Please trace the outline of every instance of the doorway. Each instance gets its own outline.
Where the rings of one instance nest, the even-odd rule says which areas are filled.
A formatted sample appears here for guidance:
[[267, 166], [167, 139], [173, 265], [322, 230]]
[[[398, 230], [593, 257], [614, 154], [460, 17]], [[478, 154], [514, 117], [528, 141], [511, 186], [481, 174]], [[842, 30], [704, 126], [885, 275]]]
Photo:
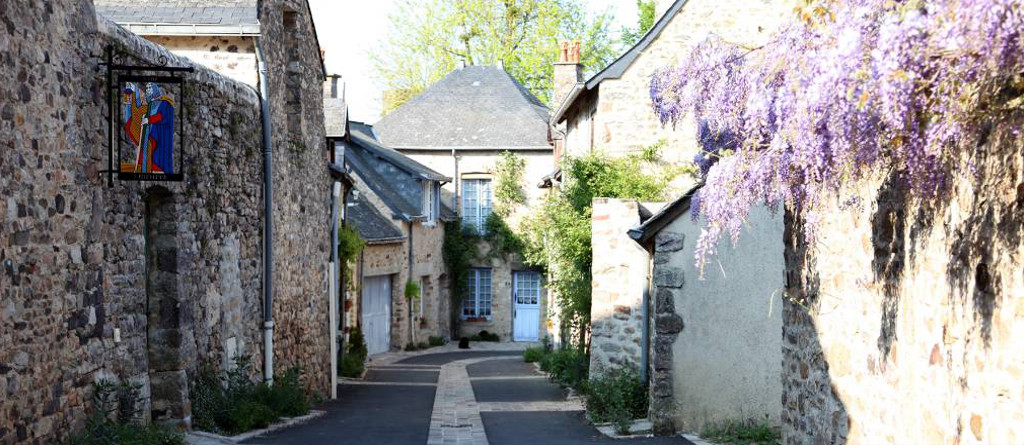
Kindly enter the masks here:
[[541, 278], [539, 273], [532, 271], [514, 271], [513, 295], [514, 317], [514, 333], [513, 337], [514, 341], [535, 341], [539, 340], [540, 318]]
[[363, 284], [362, 295], [362, 326], [368, 354], [372, 355], [386, 352], [390, 350], [391, 290], [391, 275], [366, 277]]

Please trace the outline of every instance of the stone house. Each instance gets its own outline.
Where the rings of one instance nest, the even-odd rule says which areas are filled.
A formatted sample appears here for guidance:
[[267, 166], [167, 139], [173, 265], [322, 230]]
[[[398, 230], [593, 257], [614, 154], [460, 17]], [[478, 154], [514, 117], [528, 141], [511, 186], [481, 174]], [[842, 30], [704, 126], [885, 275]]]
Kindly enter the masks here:
[[650, 273], [644, 300], [648, 322], [646, 331], [649, 359], [647, 364], [651, 382], [650, 418], [659, 434], [670, 434], [677, 430], [698, 432], [709, 426], [731, 421], [752, 421], [780, 425], [782, 386], [782, 311], [785, 282], [782, 249], [783, 217], [762, 208], [752, 211], [737, 245], [733, 247], [728, 239], [722, 240], [712, 263], [701, 273], [694, 264], [696, 240], [702, 233], [704, 221], [694, 221], [689, 208], [696, 187], [628, 231], [628, 236], [643, 248]]
[[[696, 131], [681, 131], [695, 127], [684, 120], [675, 128], [663, 126], [651, 108], [650, 79], [656, 70], [670, 66], [688, 54], [690, 48], [713, 32], [728, 41], [753, 45], [764, 44], [775, 29], [790, 17], [796, 2], [787, 0], [760, 2], [693, 0], [660, 0], [655, 3], [658, 19], [640, 40], [615, 60], [588, 79], [583, 79], [578, 51], [573, 44], [563, 44], [563, 50], [554, 68], [554, 95], [557, 104], [550, 121], [555, 141], [555, 157], [579, 157], [596, 151], [611, 156], [623, 156], [662, 143], [661, 161], [665, 166], [689, 164], [699, 149]], [[660, 209], [660, 204], [631, 203], [625, 214], [616, 214], [613, 209], [598, 209], [606, 204], [614, 208], [625, 203], [594, 203], [593, 240], [595, 261], [593, 266], [591, 352], [592, 377], [601, 376], [604, 369], [626, 363], [644, 367], [643, 346], [622, 335], [627, 330], [635, 331], [636, 311], [643, 310], [648, 278], [638, 271], [646, 270], [647, 257], [634, 243], [622, 240], [626, 231]], [[680, 195], [696, 184], [694, 178], [683, 176], [672, 183], [670, 192]], [[540, 187], [557, 186], [561, 171], [555, 170]], [[612, 219], [600, 221], [595, 217], [609, 214]]]
[[[542, 103], [500, 66], [468, 66], [457, 69], [408, 102], [381, 119], [374, 127], [382, 143], [453, 179], [444, 189], [445, 200], [456, 209], [463, 227], [471, 227], [481, 233], [492, 210], [492, 189], [494, 167], [506, 150], [525, 160], [525, 176], [522, 180], [526, 196], [525, 210], [542, 199], [542, 191], [531, 186], [553, 169], [552, 150], [548, 136], [548, 110]], [[475, 260], [469, 279], [469, 295], [462, 300], [457, 333], [452, 336], [470, 336], [482, 331], [498, 334], [502, 341], [537, 341], [547, 336], [547, 293], [540, 273], [523, 264], [517, 254], [507, 257], [486, 254], [492, 249], [485, 233], [481, 245], [482, 258]], [[508, 223], [515, 225], [520, 213], [509, 218]]]
[[[354, 180], [355, 186], [347, 204], [348, 224], [352, 225], [367, 244], [355, 263], [351, 289], [346, 301], [346, 326], [357, 326], [362, 330], [370, 355], [400, 349], [411, 343], [426, 342], [430, 336], [447, 337], [449, 332], [450, 294], [446, 285], [447, 275], [443, 256], [444, 222], [453, 220], [454, 214], [440, 199], [441, 186], [451, 179], [380, 143], [376, 138], [372, 126], [350, 121], [348, 137], [338, 143], [339, 157]], [[417, 295], [407, 295], [407, 283], [414, 283], [418, 289]]]
[[[143, 387], [143, 418], [189, 426], [191, 405], [187, 394], [190, 379], [203, 363], [228, 368], [236, 356], [250, 356], [255, 369], [273, 372], [301, 365], [303, 382], [315, 393], [330, 394], [333, 374], [329, 307], [332, 191], [345, 176], [329, 167], [320, 96], [324, 79], [319, 50], [305, 1], [266, 1], [245, 6], [247, 17], [259, 17], [258, 36], [269, 71], [267, 82], [273, 173], [268, 184], [274, 193], [269, 215], [264, 213], [264, 168], [260, 96], [252, 87], [196, 63], [123, 28], [96, 11], [90, 0], [57, 0], [43, 7], [31, 1], [5, 2], [4, 27], [0, 28], [1, 76], [8, 81], [0, 84], [0, 195], [5, 210], [0, 213], [0, 419], [0, 444], [43, 443], [58, 439], [81, 427], [88, 414], [93, 383], [102, 379], [132, 381]], [[195, 67], [186, 77], [188, 97], [179, 102], [182, 182], [107, 182], [108, 113], [115, 113], [102, 56], [109, 46], [122, 58], [137, 65]], [[153, 2], [132, 1], [117, 8], [167, 12]], [[205, 15], [193, 5], [174, 9], [181, 18]], [[276, 252], [273, 262], [265, 262], [264, 243]], [[167, 17], [152, 17], [154, 23], [168, 23]], [[262, 229], [270, 216], [272, 233]]]

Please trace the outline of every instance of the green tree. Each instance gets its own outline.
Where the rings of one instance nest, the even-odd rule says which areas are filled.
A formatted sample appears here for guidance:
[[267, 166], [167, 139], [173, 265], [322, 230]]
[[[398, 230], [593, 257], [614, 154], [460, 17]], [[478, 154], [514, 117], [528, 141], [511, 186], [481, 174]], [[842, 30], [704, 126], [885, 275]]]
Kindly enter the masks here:
[[618, 46], [609, 38], [610, 13], [603, 13], [589, 18], [581, 0], [402, 0], [390, 18], [389, 36], [382, 49], [371, 55], [377, 73], [384, 86], [384, 114], [398, 107], [453, 70], [460, 60], [469, 65], [496, 65], [500, 62], [514, 77], [544, 102], [548, 102], [552, 90], [553, 66], [559, 52], [559, 41], [578, 39], [581, 43], [581, 62], [591, 70], [603, 68], [615, 55]]
[[621, 32], [621, 38], [624, 45], [628, 47], [633, 45], [638, 41], [652, 28], [655, 21], [655, 11], [656, 5], [654, 0], [637, 0], [638, 16], [638, 24], [636, 28], [623, 28]]
[[666, 165], [660, 160], [659, 151], [666, 143], [662, 141], [623, 157], [611, 157], [602, 153], [591, 153], [579, 158], [569, 158], [562, 163], [563, 181], [559, 189], [548, 195], [540, 207], [521, 223], [521, 236], [525, 260], [529, 265], [546, 268], [548, 275], [548, 285], [562, 310], [563, 320], [580, 335], [576, 340], [576, 345], [583, 349], [590, 322], [591, 294], [591, 269], [593, 257], [591, 238], [592, 200], [599, 197], [653, 201], [662, 201], [671, 198], [669, 184], [682, 175], [694, 175], [694, 168]]

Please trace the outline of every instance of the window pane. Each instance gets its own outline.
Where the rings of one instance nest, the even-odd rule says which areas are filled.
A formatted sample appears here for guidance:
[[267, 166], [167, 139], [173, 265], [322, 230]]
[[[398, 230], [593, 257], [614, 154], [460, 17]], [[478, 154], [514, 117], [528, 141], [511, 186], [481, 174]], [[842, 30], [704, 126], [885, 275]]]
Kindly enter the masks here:
[[467, 317], [472, 317], [476, 316], [476, 304], [475, 300], [476, 286], [476, 280], [475, 271], [471, 271], [468, 275], [468, 291], [463, 303], [463, 315]]
[[492, 294], [491, 285], [491, 269], [478, 269], [479, 276], [478, 295], [478, 309], [480, 316], [491, 316], [491, 298]]

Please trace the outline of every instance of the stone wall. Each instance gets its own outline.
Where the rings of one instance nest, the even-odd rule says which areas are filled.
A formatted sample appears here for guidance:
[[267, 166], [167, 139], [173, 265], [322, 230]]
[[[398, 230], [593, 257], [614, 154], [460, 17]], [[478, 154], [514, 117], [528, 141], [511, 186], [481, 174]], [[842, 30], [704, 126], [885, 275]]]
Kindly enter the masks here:
[[227, 77], [254, 87], [258, 86], [258, 74], [254, 38], [245, 36], [146, 36], [147, 39], [168, 49], [180, 56], [187, 58]]
[[[257, 370], [261, 365], [262, 167], [258, 100], [252, 89], [201, 67], [188, 77], [189, 99], [180, 109], [187, 142], [184, 152], [184, 183], [117, 182], [110, 189], [98, 171], [107, 167], [105, 80], [99, 56], [108, 43], [147, 62], [166, 56], [170, 65], [193, 64], [94, 15], [91, 1], [60, 0], [43, 5], [17, 0], [3, 8], [20, 12], [2, 17], [0, 53], [0, 113], [0, 271], [0, 444], [44, 443], [81, 427], [89, 409], [93, 381], [100, 379], [128, 379], [143, 384], [147, 412], [159, 419], [188, 419], [187, 376], [204, 362], [223, 366], [233, 354], [252, 354]], [[301, 363], [311, 388], [325, 394], [329, 385], [326, 264], [329, 250], [328, 227], [330, 180], [320, 154], [313, 150], [303, 155], [278, 156], [279, 176], [275, 178], [278, 264], [275, 270], [278, 299], [275, 303], [277, 370]], [[313, 121], [308, 141], [322, 140]], [[320, 81], [310, 88], [319, 105]], [[290, 224], [303, 226], [292, 237]], [[156, 282], [159, 289], [146, 292]]]
[[[688, 0], [655, 40], [638, 56], [620, 78], [603, 80], [597, 90], [597, 103], [581, 101], [584, 109], [594, 110], [593, 127], [579, 125], [579, 130], [593, 134], [593, 148], [615, 156], [639, 150], [665, 139], [669, 143], [662, 156], [669, 162], [690, 162], [698, 149], [692, 123], [684, 120], [674, 127], [664, 127], [651, 107], [650, 92], [650, 79], [656, 70], [673, 65], [688, 54], [691, 48], [712, 32], [728, 41], [753, 46], [765, 43], [779, 25], [792, 18], [796, 0], [776, 0], [754, 1]], [[577, 156], [591, 149], [572, 142], [589, 139], [589, 135], [578, 139], [571, 130], [566, 139], [566, 154]], [[583, 117], [584, 113], [570, 112], [568, 128]], [[658, 2], [659, 12], [673, 3], [667, 0]], [[680, 184], [681, 190], [689, 185]]]
[[934, 443], [938, 444], [1021, 443], [1024, 437], [1024, 352], [1019, 343], [1024, 331], [1024, 146], [1019, 130], [1024, 118], [1018, 111], [1010, 121], [992, 128], [984, 144], [962, 160], [948, 196], [921, 202], [911, 198], [895, 178], [875, 177], [850, 188], [862, 205], [825, 208], [813, 243], [801, 236], [801, 219], [787, 219], [786, 245], [788, 298], [784, 306], [783, 393], [783, 437], [787, 444], [820, 443]]
[[642, 365], [643, 304], [648, 282], [648, 253], [628, 236], [628, 230], [640, 224], [640, 204], [634, 201], [627, 201], [605, 198], [594, 198], [592, 205], [592, 243], [593, 253], [592, 276], [591, 341], [590, 376], [595, 379], [608, 371], [624, 365], [638, 370]]
[[[659, 339], [652, 360], [657, 374], [670, 369], [672, 381], [670, 410], [658, 414], [673, 419], [676, 429], [698, 433], [706, 427], [729, 421], [753, 421], [779, 425], [781, 408], [782, 316], [782, 298], [784, 289], [783, 218], [759, 207], [751, 212], [737, 245], [732, 246], [730, 240], [722, 240], [715, 256], [707, 266], [702, 277], [695, 264], [695, 243], [704, 227], [702, 221], [694, 222], [688, 210], [663, 228], [655, 240], [656, 257], [654, 267], [656, 303], [663, 308], [670, 307], [680, 318], [682, 329], [670, 345]], [[672, 322], [657, 328], [658, 338]], [[664, 388], [655, 386], [655, 394], [664, 394]]]

